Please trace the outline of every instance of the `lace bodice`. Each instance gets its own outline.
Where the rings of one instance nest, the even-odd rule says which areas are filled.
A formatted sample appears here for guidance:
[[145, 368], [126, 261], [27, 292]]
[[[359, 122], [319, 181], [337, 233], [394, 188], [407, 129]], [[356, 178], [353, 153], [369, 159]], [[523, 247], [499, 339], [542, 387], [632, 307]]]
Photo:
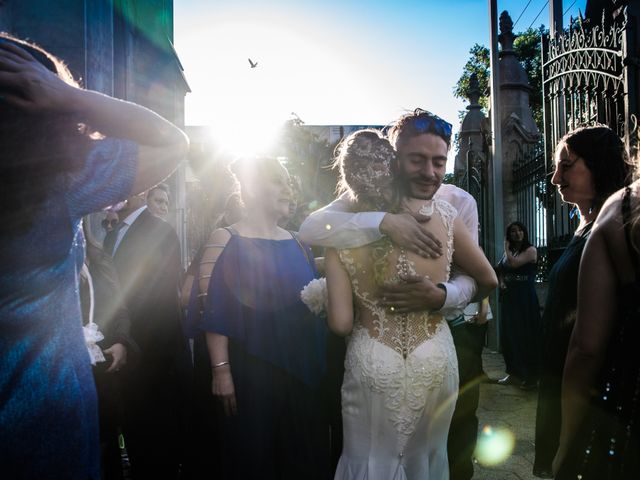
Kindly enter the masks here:
[[437, 259], [425, 259], [394, 245], [387, 237], [369, 245], [354, 249], [344, 249], [339, 251], [339, 256], [350, 277], [357, 308], [356, 325], [367, 329], [371, 337], [393, 349], [405, 358], [419, 345], [433, 336], [439, 324], [443, 322], [442, 316], [424, 311], [405, 314], [397, 313], [380, 305], [380, 299], [377, 292], [379, 285], [401, 284], [407, 275], [427, 276], [435, 283], [447, 281], [449, 277], [453, 252], [453, 226], [457, 211], [452, 205], [441, 199], [433, 200], [434, 214], [427, 227], [446, 247], [445, 255]]

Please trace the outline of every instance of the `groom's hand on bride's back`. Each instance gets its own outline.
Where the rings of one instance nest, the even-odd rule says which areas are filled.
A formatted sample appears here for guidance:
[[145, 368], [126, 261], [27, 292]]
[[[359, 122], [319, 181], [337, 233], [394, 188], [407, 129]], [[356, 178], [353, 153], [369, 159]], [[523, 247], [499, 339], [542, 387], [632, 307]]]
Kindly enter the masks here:
[[441, 309], [445, 302], [446, 298], [446, 291], [435, 284], [428, 278], [415, 275], [402, 276], [404, 283], [391, 285], [384, 285], [379, 288], [378, 295], [380, 299], [380, 303], [394, 313], [407, 313], [417, 311], [436, 311]]
[[429, 221], [431, 217], [415, 213], [400, 213], [396, 214], [388, 213], [384, 217], [379, 228], [381, 233], [388, 236], [397, 245], [405, 248], [425, 258], [437, 258], [443, 254], [442, 245], [440, 241], [432, 234], [423, 228], [422, 224]]

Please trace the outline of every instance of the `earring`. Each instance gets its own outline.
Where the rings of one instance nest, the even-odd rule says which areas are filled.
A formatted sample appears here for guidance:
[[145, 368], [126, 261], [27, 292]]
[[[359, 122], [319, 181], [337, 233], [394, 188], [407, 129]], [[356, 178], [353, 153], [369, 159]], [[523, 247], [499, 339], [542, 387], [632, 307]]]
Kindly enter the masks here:
[[569, 215], [570, 219], [574, 219], [577, 215], [578, 220], [580, 220], [580, 212], [577, 206], [575, 206], [570, 210]]

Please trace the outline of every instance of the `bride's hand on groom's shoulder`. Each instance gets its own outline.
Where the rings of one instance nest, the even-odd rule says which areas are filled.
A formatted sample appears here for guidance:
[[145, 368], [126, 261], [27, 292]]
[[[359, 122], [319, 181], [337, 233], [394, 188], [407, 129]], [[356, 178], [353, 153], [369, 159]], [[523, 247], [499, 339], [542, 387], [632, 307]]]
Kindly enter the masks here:
[[397, 245], [405, 248], [425, 258], [435, 258], [440, 257], [443, 253], [441, 242], [430, 232], [426, 231], [422, 226], [422, 224], [429, 221], [430, 217], [414, 213], [399, 213], [397, 214], [387, 213], [384, 217], [380, 225], [380, 231], [389, 237]]

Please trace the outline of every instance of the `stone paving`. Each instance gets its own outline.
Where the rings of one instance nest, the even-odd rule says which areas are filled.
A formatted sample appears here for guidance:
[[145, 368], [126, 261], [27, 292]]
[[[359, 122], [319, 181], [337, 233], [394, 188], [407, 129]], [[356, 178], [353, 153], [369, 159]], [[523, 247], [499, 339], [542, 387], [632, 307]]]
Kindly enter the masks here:
[[[481, 387], [478, 413], [480, 436], [484, 427], [489, 426], [495, 430], [502, 428], [508, 429], [515, 436], [515, 446], [512, 453], [503, 462], [493, 466], [484, 466], [476, 460], [475, 471], [473, 480], [539, 480], [531, 474], [534, 456], [534, 445], [535, 419], [537, 399], [537, 390], [529, 391], [524, 391], [515, 386], [504, 386], [493, 383], [483, 383]], [[497, 379], [505, 376], [504, 364], [502, 354], [485, 349], [483, 356], [484, 369], [490, 378]], [[128, 462], [124, 453], [125, 479], [131, 479]]]
[[[474, 480], [528, 480], [537, 479], [532, 473], [534, 453], [535, 419], [537, 400], [537, 390], [529, 391], [524, 391], [516, 386], [504, 386], [493, 383], [483, 383], [481, 387], [478, 415], [480, 433], [486, 425], [495, 430], [502, 428], [509, 430], [515, 436], [515, 446], [512, 453], [503, 462], [493, 466], [484, 466], [477, 461], [475, 467]], [[493, 379], [498, 379], [505, 376], [504, 364], [502, 355], [486, 349], [483, 358], [485, 372]]]

